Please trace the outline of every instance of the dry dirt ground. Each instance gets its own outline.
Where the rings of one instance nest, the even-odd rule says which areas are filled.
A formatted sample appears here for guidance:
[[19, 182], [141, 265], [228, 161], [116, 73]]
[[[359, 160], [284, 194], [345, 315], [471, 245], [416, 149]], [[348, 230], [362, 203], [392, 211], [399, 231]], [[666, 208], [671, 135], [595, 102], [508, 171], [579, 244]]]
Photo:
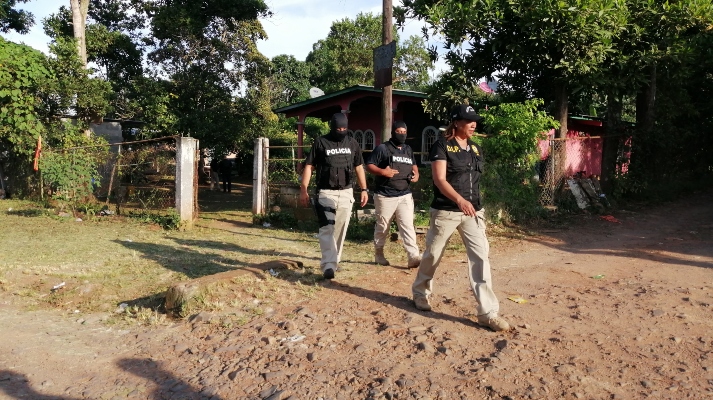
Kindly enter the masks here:
[[[53, 399], [205, 399], [566, 399], [713, 398], [713, 235], [713, 193], [707, 192], [651, 209], [621, 210], [613, 214], [621, 222], [611, 222], [592, 215], [573, 216], [563, 228], [542, 230], [530, 236], [490, 238], [495, 290], [501, 300], [501, 314], [516, 327], [512, 332], [495, 333], [474, 324], [474, 300], [470, 291], [463, 257], [445, 259], [435, 279], [434, 312], [418, 312], [408, 299], [415, 271], [397, 267], [362, 266], [380, 271], [357, 278], [323, 281], [315, 298], [293, 305], [272, 309], [244, 325], [227, 329], [211, 322], [211, 314], [203, 313], [189, 321], [156, 328], [119, 328], [108, 326], [98, 316], [69, 317], [53, 311], [23, 311], [0, 301], [0, 361], [0, 398]], [[508, 300], [519, 296], [525, 303]]]

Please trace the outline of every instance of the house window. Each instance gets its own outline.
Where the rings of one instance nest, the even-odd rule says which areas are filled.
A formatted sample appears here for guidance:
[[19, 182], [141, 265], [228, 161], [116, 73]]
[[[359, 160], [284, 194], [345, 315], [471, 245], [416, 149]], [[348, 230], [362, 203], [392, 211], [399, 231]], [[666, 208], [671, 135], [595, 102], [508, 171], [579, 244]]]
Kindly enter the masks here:
[[429, 152], [432, 145], [434, 144], [438, 137], [439, 131], [436, 127], [431, 126], [427, 126], [422, 132], [421, 159], [421, 163], [430, 163], [429, 158]]
[[362, 131], [360, 130], [356, 130], [355, 132], [354, 130], [354, 135], [353, 137], [362, 149], [364, 148], [364, 135]]
[[375, 139], [375, 135], [373, 131], [369, 129], [367, 129], [364, 133], [364, 143], [362, 147], [363, 150], [372, 150], [374, 149]]

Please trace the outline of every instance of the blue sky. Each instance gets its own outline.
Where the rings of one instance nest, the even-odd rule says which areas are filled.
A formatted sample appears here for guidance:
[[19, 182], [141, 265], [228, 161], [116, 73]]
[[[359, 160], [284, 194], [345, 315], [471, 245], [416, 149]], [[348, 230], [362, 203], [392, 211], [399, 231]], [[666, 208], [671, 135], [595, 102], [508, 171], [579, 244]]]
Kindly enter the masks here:
[[[268, 36], [267, 40], [258, 42], [258, 49], [269, 58], [282, 54], [291, 54], [299, 60], [304, 60], [315, 42], [326, 37], [333, 22], [345, 18], [353, 18], [360, 12], [371, 12], [380, 15], [382, 8], [382, 0], [265, 0], [268, 6], [274, 13], [273, 17], [261, 21]], [[2, 34], [4, 38], [14, 42], [22, 42], [47, 54], [49, 39], [42, 30], [42, 19], [59, 10], [62, 5], [69, 7], [69, 1], [45, 0], [31, 0], [27, 3], [18, 4], [17, 8], [33, 12], [36, 23], [29, 34], [21, 35], [16, 33]], [[408, 21], [404, 31], [399, 34], [404, 39], [412, 35], [420, 35], [422, 23], [418, 21]], [[445, 69], [445, 63], [439, 62], [436, 66], [437, 71]]]

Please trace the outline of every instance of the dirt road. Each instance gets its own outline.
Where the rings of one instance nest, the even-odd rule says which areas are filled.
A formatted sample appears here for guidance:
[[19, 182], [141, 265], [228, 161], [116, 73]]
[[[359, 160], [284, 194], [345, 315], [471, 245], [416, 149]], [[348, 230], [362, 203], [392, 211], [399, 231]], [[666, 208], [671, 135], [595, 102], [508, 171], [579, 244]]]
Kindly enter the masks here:
[[[415, 311], [408, 297], [415, 272], [398, 267], [354, 266], [378, 270], [359, 279], [338, 279], [321, 283], [323, 289], [311, 300], [276, 308], [237, 328], [211, 323], [211, 314], [201, 314], [191, 321], [160, 328], [115, 328], [102, 321], [102, 316], [76, 316], [47, 311], [20, 311], [0, 301], [0, 398], [57, 399], [143, 398], [152, 399], [353, 399], [357, 398], [392, 399], [566, 399], [699, 398], [713, 397], [713, 216], [713, 193], [709, 192], [647, 210], [617, 211], [615, 223], [595, 216], [572, 216], [566, 228], [547, 230], [519, 238], [491, 237], [491, 251], [495, 288], [501, 302], [501, 314], [517, 328], [508, 333], [494, 333], [473, 324], [474, 300], [468, 285], [464, 256], [446, 259], [435, 278], [434, 312]], [[508, 297], [525, 299], [525, 303], [512, 302]]]

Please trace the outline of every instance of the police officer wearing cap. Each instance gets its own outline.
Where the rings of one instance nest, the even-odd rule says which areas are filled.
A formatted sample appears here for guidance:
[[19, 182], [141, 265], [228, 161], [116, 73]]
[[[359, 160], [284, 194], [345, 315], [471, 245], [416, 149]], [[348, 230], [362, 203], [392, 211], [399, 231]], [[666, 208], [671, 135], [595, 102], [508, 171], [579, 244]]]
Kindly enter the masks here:
[[361, 208], [368, 202], [368, 196], [361, 147], [355, 140], [347, 135], [348, 120], [343, 113], [335, 113], [330, 120], [330, 133], [316, 139], [306, 160], [301, 182], [300, 201], [305, 208], [309, 205], [309, 195], [307, 191], [313, 170], [316, 170], [316, 182], [317, 198], [314, 205], [319, 224], [318, 238], [322, 255], [320, 265], [325, 279], [332, 279], [337, 271], [354, 201], [353, 190], [355, 173], [361, 191], [360, 198]]
[[413, 152], [410, 146], [405, 144], [407, 133], [407, 125], [402, 121], [394, 121], [392, 128], [391, 137], [388, 141], [377, 146], [372, 153], [366, 164], [366, 170], [376, 176], [373, 196], [376, 215], [376, 221], [374, 233], [375, 257], [375, 263], [382, 265], [390, 265], [389, 261], [385, 258], [384, 247], [392, 219], [395, 218], [408, 258], [407, 267], [412, 268], [418, 267], [421, 259], [416, 239], [416, 235], [413, 222], [414, 214], [414, 202], [410, 187], [410, 183], [418, 181], [419, 177], [418, 169], [414, 162]]
[[496, 331], [510, 330], [510, 326], [504, 319], [498, 316], [499, 303], [492, 288], [490, 265], [488, 257], [489, 245], [486, 235], [486, 222], [481, 200], [479, 184], [484, 162], [482, 148], [471, 140], [477, 125], [482, 119], [470, 105], [462, 104], [453, 108], [450, 116], [452, 121], [442, 136], [434, 144], [430, 150], [429, 157], [432, 169], [434, 198], [430, 210], [430, 225], [426, 240], [426, 246], [416, 279], [412, 286], [413, 297], [416, 308], [426, 311], [432, 310], [429, 298], [432, 292], [432, 280], [443, 255], [444, 249], [452, 233], [457, 229], [466, 248], [470, 284], [477, 301], [477, 322]]

